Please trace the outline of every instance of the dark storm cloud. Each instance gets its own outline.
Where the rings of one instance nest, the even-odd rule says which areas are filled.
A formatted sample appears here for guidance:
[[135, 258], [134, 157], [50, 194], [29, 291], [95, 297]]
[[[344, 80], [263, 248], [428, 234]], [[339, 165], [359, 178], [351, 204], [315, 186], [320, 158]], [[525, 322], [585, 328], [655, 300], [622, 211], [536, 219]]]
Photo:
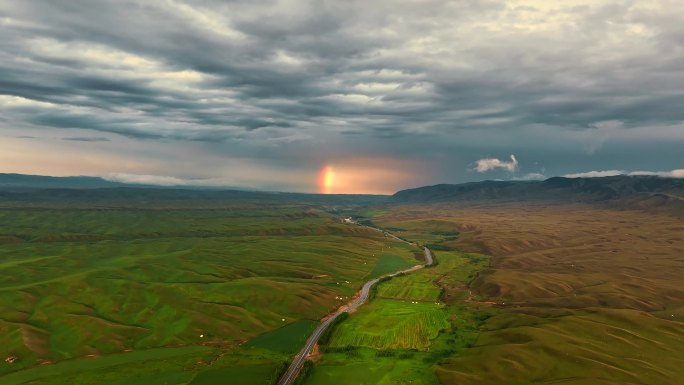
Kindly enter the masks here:
[[[298, 142], [314, 141], [339, 151], [434, 157], [469, 164], [495, 151], [500, 158], [522, 148], [556, 163], [548, 136], [558, 135], [558, 147], [572, 145], [582, 152], [586, 141], [592, 153], [608, 138], [636, 138], [637, 132], [667, 131], [670, 139], [684, 141], [684, 136], [665, 126], [684, 122], [684, 50], [683, 8], [677, 0], [631, 1], [575, 1], [557, 5], [542, 1], [403, 1], [399, 2], [239, 1], [58, 1], [0, 1], [0, 94], [7, 96], [0, 108], [8, 125], [78, 129], [149, 140], [172, 140], [231, 144], [230, 152], [265, 154], [274, 159], [297, 156], [303, 148]], [[84, 136], [64, 140], [99, 138]]]
[[111, 141], [107, 138], [101, 137], [65, 137], [60, 139], [67, 141], [86, 142], [106, 142]]
[[113, 133], [135, 138], [152, 139], [161, 139], [162, 135], [142, 130], [137, 130], [127, 124], [135, 124], [131, 122], [104, 121], [92, 115], [82, 115], [55, 113], [40, 113], [27, 118], [28, 121], [36, 125], [60, 128], [77, 128], [88, 129], [102, 132]]

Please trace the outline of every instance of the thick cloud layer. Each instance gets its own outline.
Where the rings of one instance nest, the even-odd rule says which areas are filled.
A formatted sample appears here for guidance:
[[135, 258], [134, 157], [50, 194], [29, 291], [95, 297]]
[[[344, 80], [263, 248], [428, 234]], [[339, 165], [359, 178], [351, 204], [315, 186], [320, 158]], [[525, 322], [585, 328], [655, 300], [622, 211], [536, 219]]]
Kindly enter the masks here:
[[[625, 1], [597, 0], [550, 2], [540, 0], [394, 1], [184, 1], [0, 0], [0, 162], [6, 171], [51, 173], [159, 176], [163, 181], [198, 180], [260, 188], [315, 190], [317, 171], [327, 164], [358, 164], [362, 158], [370, 168], [378, 158], [384, 171], [394, 162], [394, 172], [372, 174], [389, 178], [380, 192], [422, 183], [457, 182], [483, 178], [472, 166], [479, 159], [498, 159], [516, 153], [515, 167], [488, 167], [490, 178], [523, 178], [529, 175], [558, 175], [599, 169], [664, 170], [681, 167], [684, 139], [684, 5], [678, 0]], [[43, 148], [42, 155], [17, 153], [17, 147], [33, 152]]]

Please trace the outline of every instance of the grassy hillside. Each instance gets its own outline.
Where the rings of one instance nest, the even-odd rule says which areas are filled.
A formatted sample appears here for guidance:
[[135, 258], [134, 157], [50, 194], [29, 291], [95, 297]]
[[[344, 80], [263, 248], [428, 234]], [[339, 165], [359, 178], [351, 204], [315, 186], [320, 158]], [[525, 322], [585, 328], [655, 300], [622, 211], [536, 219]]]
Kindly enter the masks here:
[[[498, 311], [484, 322], [474, 346], [444, 360], [434, 369], [441, 384], [680, 384], [684, 374], [684, 285], [684, 228], [680, 218], [663, 213], [609, 209], [594, 205], [490, 204], [442, 204], [401, 206], [388, 209], [372, 219], [383, 226], [403, 228], [407, 236], [415, 235], [416, 223], [449, 223], [458, 237], [439, 243], [444, 247], [492, 255], [491, 266], [477, 275], [471, 282], [466, 302], [491, 306]], [[399, 293], [407, 290], [395, 287], [386, 292]]]
[[[134, 202], [57, 200], [38, 202], [2, 201], [0, 214], [0, 359], [15, 357], [15, 363], [0, 362], [0, 384], [34, 383], [38, 384], [111, 383], [215, 383], [226, 376], [225, 367], [255, 383], [273, 377], [310, 331], [312, 324], [340, 305], [340, 298], [349, 298], [373, 272], [389, 266], [417, 264], [409, 247], [385, 237], [382, 233], [343, 223], [316, 205], [299, 202], [273, 202], [260, 206], [247, 201], [185, 201], [175, 204], [150, 200], [143, 204]], [[240, 346], [255, 338], [254, 343]]]

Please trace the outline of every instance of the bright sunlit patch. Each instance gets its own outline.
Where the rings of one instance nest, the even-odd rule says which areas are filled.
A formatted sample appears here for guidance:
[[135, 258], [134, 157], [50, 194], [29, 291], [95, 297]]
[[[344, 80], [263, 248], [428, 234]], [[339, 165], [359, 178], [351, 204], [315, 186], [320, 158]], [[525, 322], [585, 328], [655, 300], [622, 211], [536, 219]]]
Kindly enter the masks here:
[[335, 179], [335, 174], [333, 169], [331, 165], [327, 165], [319, 172], [319, 192], [325, 194], [329, 194], [333, 192], [333, 190]]

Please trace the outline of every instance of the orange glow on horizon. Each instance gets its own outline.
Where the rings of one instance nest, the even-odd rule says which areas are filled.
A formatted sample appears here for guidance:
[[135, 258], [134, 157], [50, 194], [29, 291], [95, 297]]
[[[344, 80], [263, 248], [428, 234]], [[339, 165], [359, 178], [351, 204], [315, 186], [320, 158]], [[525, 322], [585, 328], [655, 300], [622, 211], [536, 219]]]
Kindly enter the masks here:
[[358, 158], [354, 159], [338, 159], [334, 165], [326, 164], [319, 170], [317, 184], [318, 192], [322, 194], [392, 194], [401, 189], [415, 185], [419, 185], [426, 173], [420, 162], [404, 159], [380, 158]]

